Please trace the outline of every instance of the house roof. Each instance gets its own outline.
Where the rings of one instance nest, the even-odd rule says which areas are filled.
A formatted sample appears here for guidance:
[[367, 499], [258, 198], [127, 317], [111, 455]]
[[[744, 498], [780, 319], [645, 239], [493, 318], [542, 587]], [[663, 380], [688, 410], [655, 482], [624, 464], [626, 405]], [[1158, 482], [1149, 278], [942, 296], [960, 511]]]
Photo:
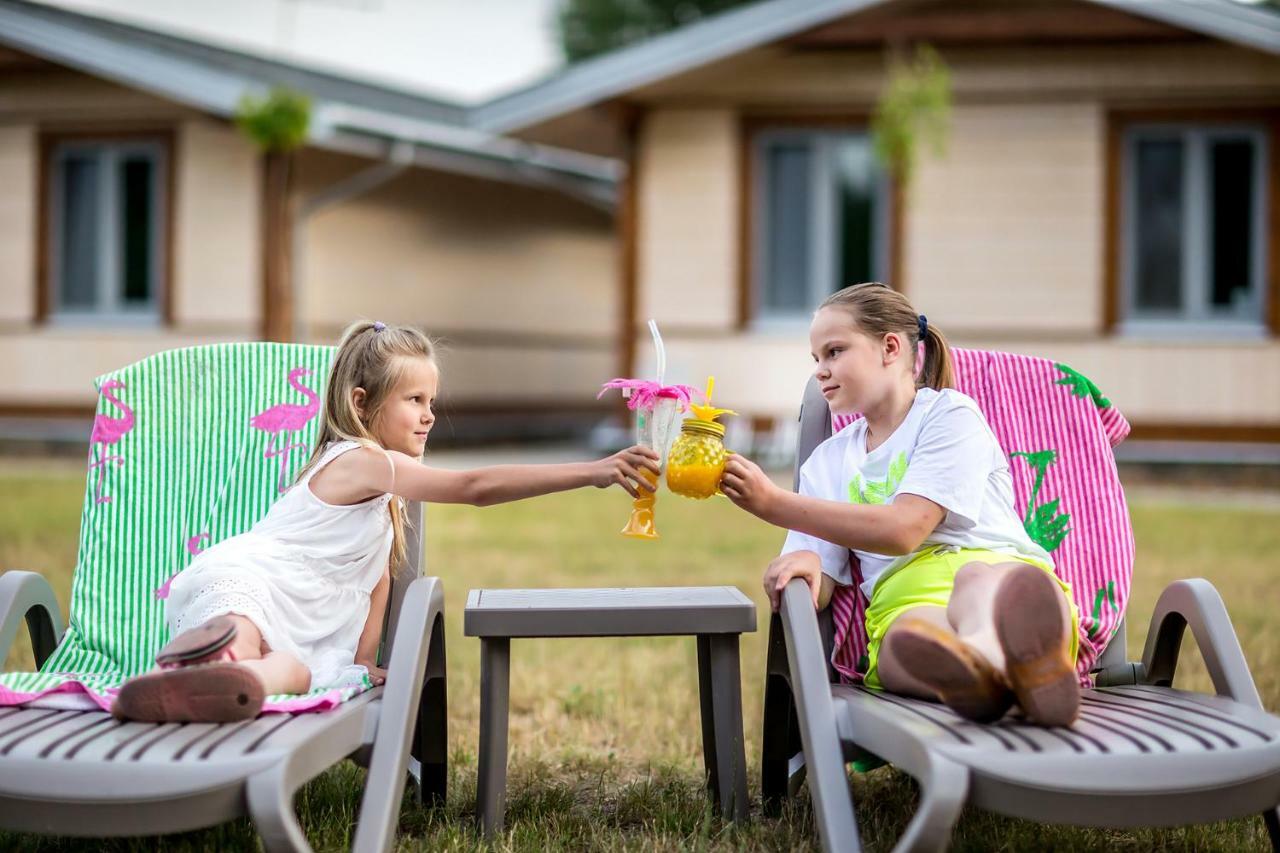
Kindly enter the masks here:
[[[544, 80], [471, 109], [470, 124], [498, 133], [524, 128], [670, 77], [814, 28], [835, 19], [885, 4], [893, 0], [765, 0], [717, 15], [662, 35], [579, 63]], [[1231, 0], [1081, 0], [1266, 52], [1280, 56], [1280, 14]]]
[[233, 117], [245, 93], [260, 94], [277, 85], [308, 93], [314, 104], [309, 144], [374, 157], [386, 157], [397, 144], [411, 144], [413, 163], [492, 179], [551, 187], [599, 205], [611, 205], [621, 167], [615, 160], [511, 140], [468, 126], [468, 112], [462, 105], [385, 85], [372, 83], [25, 0], [0, 0], [0, 43], [16, 50], [222, 117]]

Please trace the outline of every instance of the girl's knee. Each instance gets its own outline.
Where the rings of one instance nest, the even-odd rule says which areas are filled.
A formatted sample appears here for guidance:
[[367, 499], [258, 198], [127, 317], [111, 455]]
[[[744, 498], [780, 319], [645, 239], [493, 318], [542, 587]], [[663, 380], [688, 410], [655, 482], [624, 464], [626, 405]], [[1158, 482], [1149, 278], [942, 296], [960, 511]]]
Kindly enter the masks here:
[[291, 657], [290, 680], [297, 684], [297, 689], [291, 692], [302, 693], [307, 692], [311, 687], [311, 673], [308, 667], [300, 661]]
[[955, 585], [957, 586], [992, 580], [999, 575], [999, 567], [979, 561], [972, 561], [965, 564], [958, 569], [955, 576]]

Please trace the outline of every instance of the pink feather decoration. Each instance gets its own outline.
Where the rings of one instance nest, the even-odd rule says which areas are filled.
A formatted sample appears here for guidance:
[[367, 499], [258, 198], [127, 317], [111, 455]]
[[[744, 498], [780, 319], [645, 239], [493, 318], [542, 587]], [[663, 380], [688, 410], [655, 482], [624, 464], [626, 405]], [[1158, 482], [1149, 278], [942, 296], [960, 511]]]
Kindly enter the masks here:
[[616, 389], [631, 392], [627, 402], [627, 409], [652, 411], [658, 399], [671, 398], [678, 400], [680, 411], [686, 411], [694, 394], [701, 394], [698, 390], [686, 385], [661, 385], [654, 381], [618, 378], [605, 383], [597, 399], [603, 397], [609, 390]]

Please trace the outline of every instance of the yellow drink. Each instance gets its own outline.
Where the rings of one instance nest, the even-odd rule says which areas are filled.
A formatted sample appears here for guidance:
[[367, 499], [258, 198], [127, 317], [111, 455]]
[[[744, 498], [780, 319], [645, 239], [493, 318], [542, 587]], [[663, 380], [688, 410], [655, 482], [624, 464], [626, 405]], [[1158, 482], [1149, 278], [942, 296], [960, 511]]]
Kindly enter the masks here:
[[723, 442], [724, 425], [708, 420], [688, 419], [683, 422], [681, 433], [673, 445], [668, 458], [666, 475], [668, 487], [676, 494], [697, 499], [705, 499], [717, 494], [727, 455]]

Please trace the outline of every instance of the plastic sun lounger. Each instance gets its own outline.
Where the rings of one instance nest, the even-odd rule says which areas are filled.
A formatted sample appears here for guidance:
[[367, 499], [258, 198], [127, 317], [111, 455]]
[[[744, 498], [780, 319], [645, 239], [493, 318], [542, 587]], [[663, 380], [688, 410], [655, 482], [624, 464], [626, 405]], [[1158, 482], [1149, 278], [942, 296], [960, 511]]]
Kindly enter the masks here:
[[[268, 850], [310, 850], [292, 806], [299, 786], [347, 757], [369, 768], [352, 846], [363, 851], [391, 850], [406, 780], [413, 779], [418, 797], [443, 802], [447, 778], [446, 680], [442, 583], [420, 574], [423, 517], [420, 505], [409, 506], [408, 559], [394, 571], [380, 663], [389, 670], [386, 686], [268, 698], [269, 711], [252, 720], [229, 724], [120, 722], [91, 702], [50, 707], [49, 699], [110, 699], [112, 682], [147, 668], [164, 631], [159, 587], [165, 563], [159, 559], [132, 560], [129, 543], [162, 542], [179, 533], [165, 520], [192, 507], [212, 540], [243, 531], [274, 499], [287, 468], [272, 452], [275, 437], [250, 432], [250, 418], [283, 382], [283, 372], [302, 364], [322, 378], [333, 353], [330, 348], [267, 344], [233, 344], [162, 353], [117, 372], [99, 386], [114, 388], [140, 429], [116, 438], [110, 451], [126, 460], [110, 470], [104, 487], [90, 467], [70, 626], [65, 630], [51, 587], [42, 575], [17, 570], [0, 574], [0, 653], [7, 653], [24, 618], [41, 675], [3, 675], [0, 685], [17, 691], [38, 683], [48, 695], [34, 706], [0, 706], [0, 827], [16, 831], [82, 836], [116, 836], [180, 832], [249, 815]], [[246, 435], [221, 462], [227, 488], [181, 470], [218, 454], [210, 445], [188, 448], [186, 438], [207, 428], [216, 436], [221, 424]], [[144, 417], [160, 417], [174, 379], [189, 389], [183, 400], [197, 414], [171, 437], [142, 428]], [[122, 654], [102, 630], [132, 620], [145, 622], [150, 643]], [[149, 488], [157, 486], [150, 510], [110, 515]], [[315, 419], [288, 438], [302, 447], [315, 436]], [[93, 673], [58, 665], [67, 661], [106, 662]], [[124, 590], [108, 609], [100, 606], [106, 585]], [[227, 489], [253, 491], [252, 501], [226, 501]], [[308, 456], [300, 451], [289, 460], [294, 471]], [[140, 472], [132, 485], [124, 477], [131, 469]], [[103, 403], [99, 413], [120, 414]]]
[[[762, 786], [766, 811], [776, 813], [807, 777], [819, 835], [825, 851], [861, 849], [845, 763], [864, 758], [885, 760], [916, 778], [921, 790], [918, 808], [895, 850], [945, 850], [963, 805], [970, 804], [1001, 814], [1051, 823], [1111, 827], [1183, 825], [1262, 814], [1275, 850], [1280, 850], [1280, 718], [1265, 712], [1221, 597], [1207, 580], [1195, 579], [1173, 582], [1158, 599], [1141, 662], [1127, 660], [1123, 617], [1091, 667], [1096, 686], [1084, 692], [1080, 719], [1071, 728], [1039, 728], [1015, 713], [989, 726], [967, 722], [941, 705], [871, 690], [840, 676], [832, 665], [836, 629], [830, 608], [816, 614], [805, 582], [793, 580], [784, 591], [780, 612], [772, 615], [768, 645], [762, 757]], [[1189, 625], [1202, 652], [1217, 696], [1171, 688], [1182, 638]], [[831, 433], [831, 412], [812, 381], [802, 405], [798, 465]], [[1019, 416], [1037, 419], [1046, 415], [1029, 408]], [[1114, 464], [1099, 478], [1115, 477]]]

